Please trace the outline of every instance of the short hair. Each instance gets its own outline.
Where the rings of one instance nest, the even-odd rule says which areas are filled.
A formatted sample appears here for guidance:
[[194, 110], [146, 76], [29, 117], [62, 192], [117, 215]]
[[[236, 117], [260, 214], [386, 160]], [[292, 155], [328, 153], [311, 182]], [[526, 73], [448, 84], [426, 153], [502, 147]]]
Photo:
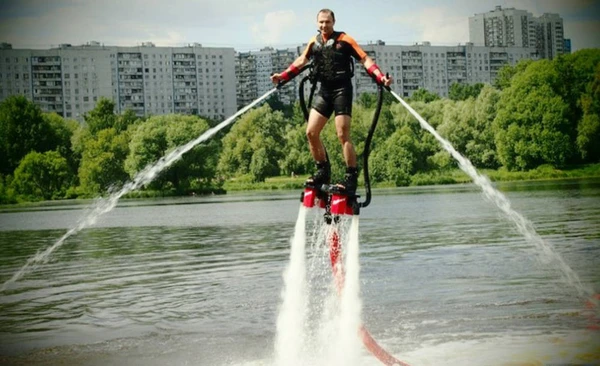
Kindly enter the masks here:
[[331, 9], [325, 8], [319, 11], [317, 15], [321, 13], [326, 13], [330, 15], [331, 15], [333, 21], [335, 21], [335, 15], [334, 13]]

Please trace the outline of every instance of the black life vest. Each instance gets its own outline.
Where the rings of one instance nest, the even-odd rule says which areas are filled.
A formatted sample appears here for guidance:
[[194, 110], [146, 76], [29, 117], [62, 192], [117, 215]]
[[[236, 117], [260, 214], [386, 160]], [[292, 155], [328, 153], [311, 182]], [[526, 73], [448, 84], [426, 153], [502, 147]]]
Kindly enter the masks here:
[[323, 43], [323, 38], [321, 34], [316, 35], [316, 40], [312, 47], [312, 55], [314, 68], [315, 78], [323, 84], [328, 85], [334, 85], [341, 84], [345, 82], [350, 82], [354, 74], [354, 64], [353, 59], [347, 48], [342, 46], [338, 39], [345, 32], [336, 32], [334, 31], [327, 41]]

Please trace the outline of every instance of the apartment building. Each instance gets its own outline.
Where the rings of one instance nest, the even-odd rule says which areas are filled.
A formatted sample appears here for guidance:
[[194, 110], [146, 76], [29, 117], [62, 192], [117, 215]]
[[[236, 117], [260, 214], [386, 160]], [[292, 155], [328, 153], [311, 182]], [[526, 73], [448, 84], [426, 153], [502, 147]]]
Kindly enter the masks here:
[[499, 47], [535, 47], [540, 58], [552, 59], [558, 55], [565, 53], [564, 41], [563, 19], [557, 14], [546, 13], [538, 17], [529, 12], [512, 8], [503, 8], [497, 5], [494, 10], [469, 17], [469, 28], [470, 42], [476, 46]]
[[258, 98], [258, 87], [257, 83], [258, 79], [257, 74], [256, 58], [253, 52], [246, 52], [244, 53], [240, 52], [235, 54], [236, 95], [238, 109], [249, 104], [253, 101]]
[[[514, 65], [523, 58], [537, 60], [539, 56], [535, 47], [494, 47], [478, 46], [471, 43], [454, 46], [432, 46], [429, 41], [409, 46], [399, 45], [387, 45], [381, 40], [374, 43], [361, 46], [369, 56], [375, 60], [385, 72], [389, 73], [394, 80], [391, 88], [401, 96], [409, 97], [416, 91], [423, 88], [447, 98], [451, 84], [493, 83], [500, 69], [506, 65]], [[275, 50], [268, 48], [258, 52], [236, 53], [236, 62], [238, 108], [248, 104], [272, 88], [269, 77], [272, 72], [279, 72], [287, 68], [297, 55], [293, 50]], [[356, 62], [353, 82], [355, 99], [364, 92], [373, 93], [377, 91], [377, 86], [361, 64]], [[294, 102], [298, 96], [298, 86], [302, 76], [295, 79], [279, 91], [281, 99], [286, 103]], [[304, 86], [304, 93], [307, 100], [310, 92], [310, 82]]]
[[[259, 51], [249, 52], [237, 52], [235, 59], [236, 91], [238, 108], [241, 108], [250, 103], [273, 88], [270, 76], [274, 73], [279, 73], [285, 70], [300, 54], [299, 48], [277, 50], [267, 46]], [[299, 78], [295, 78], [287, 85], [278, 92], [279, 97], [282, 102], [288, 104], [294, 103], [297, 99], [297, 94], [296, 90], [299, 84]]]
[[[362, 46], [369, 55], [376, 60], [382, 69], [393, 77], [394, 82], [390, 87], [398, 94], [405, 97], [409, 97], [417, 90], [422, 88], [447, 98], [451, 84], [493, 83], [497, 76], [499, 70], [506, 65], [513, 65], [522, 59], [538, 59], [536, 48], [531, 47], [527, 48], [519, 47], [493, 47], [477, 46], [471, 43], [455, 46], [432, 46], [429, 42], [408, 46], [387, 45], [380, 41], [375, 44], [371, 44]], [[376, 86], [361, 66], [355, 73], [356, 94], [376, 91]]]
[[14, 49], [8, 43], [0, 44], [0, 101], [14, 94], [26, 96], [40, 106], [44, 111], [55, 112], [66, 118], [82, 120], [85, 113], [93, 108], [99, 98], [105, 97], [115, 101], [118, 113], [130, 109], [140, 116], [146, 115], [175, 113], [194, 114], [217, 119], [234, 114], [237, 110], [235, 90], [236, 82], [234, 70], [235, 54], [233, 48], [206, 48], [197, 43], [184, 47], [156, 47], [150, 42], [134, 47], [105, 46], [95, 41], [79, 46], [64, 44], [56, 48], [46, 50]]
[[[45, 111], [55, 112], [67, 118], [82, 120], [85, 113], [93, 108], [99, 98], [106, 97], [115, 101], [118, 113], [132, 109], [138, 116], [174, 113], [199, 115], [217, 119], [233, 114], [273, 88], [269, 75], [285, 70], [307, 45], [281, 50], [268, 47], [253, 52], [237, 52], [232, 48], [213, 48], [194, 43], [184, 47], [157, 47], [150, 41], [134, 47], [106, 46], [94, 41], [84, 45], [74, 46], [66, 44], [48, 50], [13, 49], [10, 44], [0, 43], [0, 101], [14, 94], [27, 96]], [[392, 90], [406, 98], [422, 88], [446, 97], [452, 84], [493, 83], [503, 65], [513, 65], [522, 59], [552, 58], [564, 53], [570, 53], [570, 40], [564, 38], [563, 21], [558, 14], [544, 14], [537, 18], [527, 11], [497, 6], [493, 11], [469, 17], [470, 43], [453, 46], [434, 46], [427, 42], [410, 45], [387, 45], [382, 40], [361, 46], [394, 80]], [[361, 65], [356, 63], [353, 81], [355, 98], [365, 92], [375, 92], [377, 87]], [[277, 95], [285, 103], [295, 103], [302, 75], [279, 90]], [[307, 99], [311, 88], [308, 82], [303, 90]]]
[[537, 47], [541, 58], [552, 59], [562, 54], [569, 53], [565, 48], [565, 43], [563, 21], [561, 17], [557, 14], [551, 13], [545, 13], [537, 19]]
[[500, 5], [493, 10], [482, 14], [476, 14], [469, 18], [469, 26], [470, 42], [477, 46], [500, 47], [535, 47], [537, 36], [535, 17], [529, 12], [512, 8], [503, 9]]

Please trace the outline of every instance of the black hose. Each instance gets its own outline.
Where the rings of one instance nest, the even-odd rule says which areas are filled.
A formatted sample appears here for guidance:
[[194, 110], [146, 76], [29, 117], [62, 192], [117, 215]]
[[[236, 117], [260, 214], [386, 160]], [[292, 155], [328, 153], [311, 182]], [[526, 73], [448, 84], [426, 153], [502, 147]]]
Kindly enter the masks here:
[[309, 113], [306, 105], [304, 91], [304, 85], [307, 80], [309, 80], [309, 76], [305, 76], [301, 81], [299, 85], [299, 103], [303, 113], [305, 120], [308, 121]]
[[360, 207], [366, 207], [370, 204], [371, 198], [371, 190], [369, 173], [368, 164], [368, 160], [370, 152], [370, 146], [379, 117], [381, 111], [383, 99], [383, 88], [380, 84], [378, 87], [378, 97], [377, 104], [369, 132], [367, 138], [365, 142], [365, 146], [363, 154], [363, 163], [364, 177], [366, 193], [366, 197], [364, 202], [360, 203]]
[[[309, 111], [307, 105], [310, 106], [312, 103], [313, 96], [316, 89], [316, 82], [314, 79], [313, 75], [309, 74], [302, 79], [299, 85], [299, 103], [301, 108], [304, 115], [305, 120], [308, 121], [309, 115]], [[306, 103], [304, 91], [304, 86], [305, 82], [311, 80], [311, 88], [309, 96], [308, 104]], [[307, 67], [308, 66], [304, 66], [303, 70]]]

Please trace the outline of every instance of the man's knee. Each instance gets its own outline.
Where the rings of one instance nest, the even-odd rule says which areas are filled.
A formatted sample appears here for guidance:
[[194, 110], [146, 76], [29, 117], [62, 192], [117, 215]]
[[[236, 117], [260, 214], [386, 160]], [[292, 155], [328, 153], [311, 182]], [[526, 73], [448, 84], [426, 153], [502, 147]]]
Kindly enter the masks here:
[[347, 131], [344, 129], [338, 129], [337, 132], [337, 136], [340, 143], [344, 144], [350, 142], [350, 137], [348, 131]]
[[345, 115], [336, 116], [336, 132], [338, 138], [342, 144], [346, 143], [350, 141], [350, 127], [351, 121], [350, 116]]
[[319, 137], [319, 133], [316, 131], [310, 128], [307, 128], [306, 132], [306, 136], [309, 141], [314, 141], [318, 139]]

